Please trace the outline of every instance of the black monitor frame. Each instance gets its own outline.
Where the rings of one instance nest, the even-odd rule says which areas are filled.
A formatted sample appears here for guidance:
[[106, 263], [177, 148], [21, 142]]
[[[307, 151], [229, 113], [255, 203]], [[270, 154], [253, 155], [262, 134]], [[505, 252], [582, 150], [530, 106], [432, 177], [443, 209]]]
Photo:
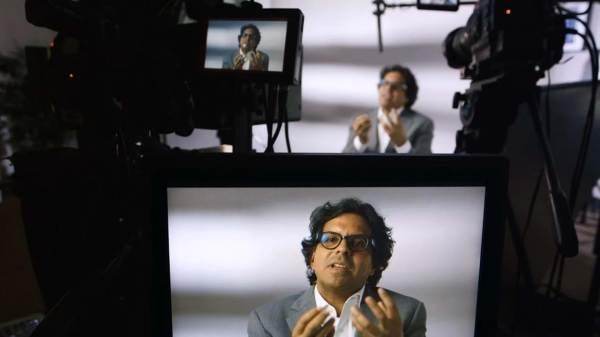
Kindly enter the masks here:
[[150, 159], [156, 169], [153, 179], [153, 253], [154, 257], [153, 290], [154, 336], [172, 336], [171, 298], [168, 247], [168, 231], [167, 188], [173, 187], [370, 187], [439, 186], [485, 186], [484, 217], [474, 336], [478, 337], [494, 335], [496, 331], [504, 228], [504, 209], [508, 172], [508, 160], [498, 156], [466, 156], [444, 155], [429, 156], [345, 155], [250, 155], [244, 156], [225, 154], [179, 154]]
[[429, 4], [427, 0], [417, 0], [417, 8], [420, 9], [429, 10], [450, 11], [458, 11], [460, 4], [460, 0], [456, 0], [456, 4], [438, 4], [430, 3]]
[[[299, 9], [263, 9], [248, 11], [241, 10], [235, 11], [220, 11], [207, 13], [203, 16], [197, 18], [197, 23], [182, 25], [179, 29], [186, 31], [196, 49], [193, 53], [195, 61], [194, 65], [197, 75], [205, 78], [224, 79], [243, 82], [259, 82], [287, 85], [299, 84], [301, 80], [302, 47], [303, 15]], [[207, 38], [209, 22], [215, 20], [266, 21], [287, 21], [287, 27], [284, 51], [283, 71], [266, 71], [215, 69], [204, 68], [207, 50]]]

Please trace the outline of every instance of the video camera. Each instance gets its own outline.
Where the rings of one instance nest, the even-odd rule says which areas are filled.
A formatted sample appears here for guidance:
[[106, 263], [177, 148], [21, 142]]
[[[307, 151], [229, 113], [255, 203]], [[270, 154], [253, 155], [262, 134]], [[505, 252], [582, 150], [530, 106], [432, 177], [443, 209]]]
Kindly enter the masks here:
[[535, 0], [517, 1], [479, 0], [465, 27], [460, 27], [449, 33], [444, 42], [444, 54], [450, 67], [457, 68], [465, 68], [465, 77], [471, 78], [475, 81], [483, 80], [513, 72], [518, 73], [535, 73], [538, 78], [543, 77], [543, 72], [550, 68], [561, 59], [565, 35], [564, 31], [565, 25], [564, 18], [555, 12], [555, 3], [551, 1]]
[[452, 106], [456, 109], [461, 101], [460, 115], [463, 128], [457, 132], [455, 153], [499, 153], [503, 151], [509, 126], [513, 123], [520, 104], [527, 103], [532, 116], [536, 135], [540, 143], [544, 158], [546, 181], [548, 188], [555, 228], [554, 229], [556, 243], [562, 255], [568, 257], [576, 255], [579, 249], [571, 214], [573, 208], [559, 182], [554, 159], [538, 110], [538, 95], [536, 82], [544, 76], [544, 72], [560, 61], [565, 39], [565, 16], [558, 13], [556, 1], [532, 0], [516, 1], [480, 0], [464, 27], [457, 28], [449, 33], [444, 42], [444, 52], [449, 66], [464, 69], [463, 76], [472, 79], [471, 85], [464, 95], [456, 92]]
[[480, 0], [468, 20], [466, 26], [457, 28], [448, 34], [443, 44], [445, 56], [450, 67], [463, 69], [463, 77], [472, 79], [471, 87], [463, 94], [456, 93], [452, 107], [457, 108], [462, 101], [460, 112], [463, 129], [458, 132], [456, 152], [485, 153], [498, 153], [502, 151], [505, 142], [507, 128], [513, 121], [519, 104], [526, 101], [534, 93], [536, 82], [544, 76], [544, 72], [549, 69], [561, 59], [565, 35], [565, 19], [555, 11], [556, 5], [555, 1], [534, 0], [516, 1]]

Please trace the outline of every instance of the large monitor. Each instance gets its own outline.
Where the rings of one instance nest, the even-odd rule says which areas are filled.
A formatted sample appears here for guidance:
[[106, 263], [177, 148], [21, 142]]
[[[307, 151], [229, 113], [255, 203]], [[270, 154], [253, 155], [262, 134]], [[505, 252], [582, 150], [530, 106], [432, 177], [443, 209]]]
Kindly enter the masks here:
[[351, 197], [370, 203], [392, 229], [392, 237], [395, 243], [391, 259], [378, 285], [422, 301], [427, 311], [427, 336], [488, 336], [495, 328], [503, 227], [502, 203], [507, 180], [507, 162], [499, 157], [472, 157], [438, 156], [433, 157], [321, 155], [283, 155], [247, 156], [211, 155], [191, 158], [160, 160], [171, 163], [155, 177], [156, 208], [155, 227], [157, 335], [178, 337], [197, 336], [247, 336], [248, 317], [253, 308], [308, 288], [307, 269], [301, 250], [301, 241], [309, 235], [309, 216], [317, 206]]

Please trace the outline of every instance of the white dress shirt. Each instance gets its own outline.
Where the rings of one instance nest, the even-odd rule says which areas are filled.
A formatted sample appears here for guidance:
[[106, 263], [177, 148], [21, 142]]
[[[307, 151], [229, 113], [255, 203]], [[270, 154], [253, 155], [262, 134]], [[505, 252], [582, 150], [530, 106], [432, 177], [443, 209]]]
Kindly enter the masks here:
[[[378, 127], [377, 134], [379, 142], [378, 143], [378, 153], [384, 153], [387, 147], [390, 142], [390, 138], [386, 131], [385, 131], [381, 122], [377, 123]], [[392, 143], [397, 153], [408, 153], [411, 148], [410, 142], [408, 140], [401, 146], [397, 146]], [[355, 149], [359, 152], [365, 152], [367, 145], [361, 143], [359, 138], [357, 135], [354, 139], [354, 145]], [[377, 118], [380, 119], [389, 119], [385, 114], [381, 108], [378, 109]], [[399, 107], [401, 108], [391, 110], [391, 113], [395, 114], [399, 120], [403, 107]]]
[[326, 323], [330, 317], [334, 317], [334, 322], [335, 332], [334, 337], [354, 337], [356, 334], [356, 330], [352, 324], [351, 315], [351, 307], [355, 306], [359, 307], [361, 302], [365, 287], [364, 286], [357, 292], [349, 297], [344, 304], [340, 315], [338, 318], [337, 316], [335, 308], [331, 305], [322, 297], [317, 288], [317, 286], [314, 287], [315, 299], [317, 308], [321, 308], [326, 306], [329, 316], [325, 321]]
[[250, 68], [250, 58], [246, 56], [247, 55], [243, 53], [241, 49], [240, 48], [239, 52], [242, 57], [244, 57], [244, 62], [242, 68], [244, 70], [249, 70]]

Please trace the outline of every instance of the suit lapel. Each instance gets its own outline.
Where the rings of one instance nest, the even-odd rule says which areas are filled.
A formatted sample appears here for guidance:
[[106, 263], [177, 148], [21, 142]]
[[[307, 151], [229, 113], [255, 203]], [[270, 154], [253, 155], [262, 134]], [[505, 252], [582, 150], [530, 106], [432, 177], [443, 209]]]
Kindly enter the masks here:
[[288, 315], [286, 317], [286, 321], [289, 327], [290, 331], [292, 331], [301, 315], [308, 310], [317, 306], [316, 305], [314, 294], [314, 286], [311, 287], [301, 294], [299, 298], [294, 302], [290, 308]]
[[375, 299], [376, 302], [379, 301], [379, 297], [377, 294], [375, 289], [367, 286], [364, 291], [360, 306], [361, 312], [372, 322], [378, 322], [377, 318], [375, 317], [369, 308], [365, 301], [366, 296], [370, 296]]
[[379, 152], [379, 144], [378, 127], [377, 110], [376, 110], [372, 112], [371, 113], [369, 117], [370, 117], [372, 127], [369, 131], [368, 150], [372, 152]]
[[406, 132], [408, 138], [411, 139], [413, 134], [414, 134], [414, 111], [411, 110], [407, 108], [405, 108], [402, 112], [400, 116], [402, 122], [405, 128]]

